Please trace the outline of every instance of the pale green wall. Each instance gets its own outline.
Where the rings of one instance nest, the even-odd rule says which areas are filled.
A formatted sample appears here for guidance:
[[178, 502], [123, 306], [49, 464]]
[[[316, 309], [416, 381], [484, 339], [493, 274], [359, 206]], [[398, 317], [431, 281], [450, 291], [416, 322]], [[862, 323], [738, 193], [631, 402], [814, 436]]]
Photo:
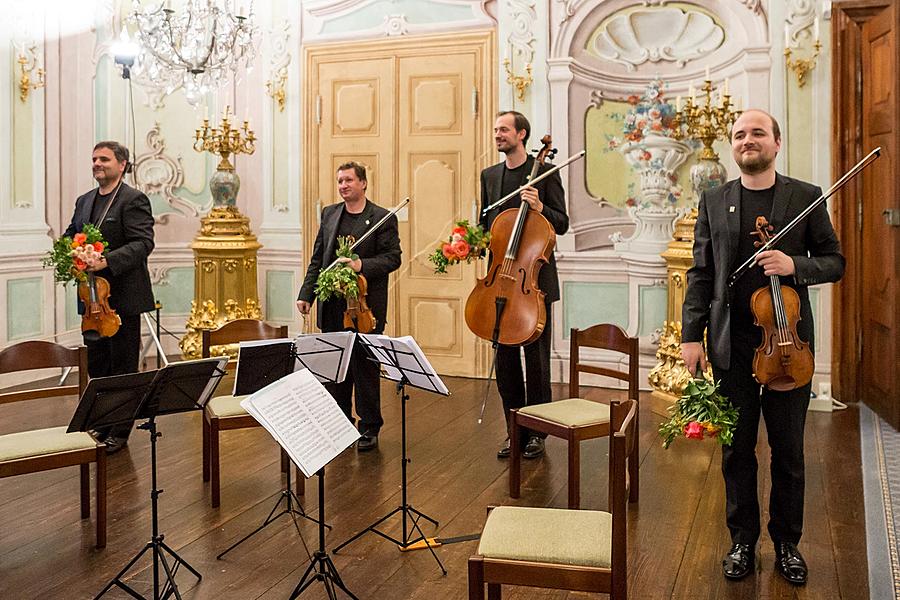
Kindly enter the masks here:
[[668, 291], [666, 286], [639, 286], [639, 320], [638, 335], [642, 336], [650, 334], [658, 328], [662, 327], [666, 316], [667, 300]]
[[181, 315], [190, 313], [194, 292], [194, 269], [190, 267], [174, 267], [167, 271], [163, 283], [154, 284], [153, 288], [156, 299], [162, 304], [162, 315]]
[[568, 340], [570, 328], [575, 327], [581, 329], [600, 323], [612, 323], [624, 328], [628, 328], [629, 312], [628, 306], [629, 300], [628, 285], [624, 283], [574, 282], [564, 282], [562, 291], [563, 329], [563, 338]]
[[269, 270], [266, 274], [266, 294], [265, 315], [266, 321], [290, 321], [294, 319], [295, 299], [299, 286], [295, 286], [293, 272], [285, 271]]
[[7, 340], [13, 340], [38, 337], [42, 331], [42, 321], [44, 309], [43, 286], [42, 278], [38, 277], [11, 279], [7, 281], [6, 291], [7, 323]]

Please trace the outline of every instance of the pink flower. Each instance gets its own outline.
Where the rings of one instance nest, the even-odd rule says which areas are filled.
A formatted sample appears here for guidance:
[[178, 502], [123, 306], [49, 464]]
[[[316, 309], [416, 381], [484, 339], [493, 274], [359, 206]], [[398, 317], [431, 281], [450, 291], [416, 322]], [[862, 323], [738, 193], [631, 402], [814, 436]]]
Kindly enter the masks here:
[[463, 240], [452, 242], [451, 247], [451, 252], [459, 259], [465, 259], [468, 255], [470, 250], [470, 246], [467, 242]]
[[104, 247], [103, 243], [98, 241], [99, 242], [94, 242], [93, 245], [94, 249], [99, 253], [101, 253], [104, 251]]
[[454, 235], [459, 235], [463, 237], [467, 234], [467, 232], [466, 228], [461, 226], [454, 227], [451, 233]]
[[76, 233], [73, 238], [73, 242], [74, 242], [79, 245], [85, 244], [87, 237], [84, 233]]
[[442, 245], [441, 251], [444, 257], [449, 260], [455, 259], [455, 254], [451, 247], [451, 244], [447, 243]]
[[684, 429], [684, 434], [686, 438], [691, 439], [703, 439], [705, 429], [701, 423], [695, 421], [691, 421]]

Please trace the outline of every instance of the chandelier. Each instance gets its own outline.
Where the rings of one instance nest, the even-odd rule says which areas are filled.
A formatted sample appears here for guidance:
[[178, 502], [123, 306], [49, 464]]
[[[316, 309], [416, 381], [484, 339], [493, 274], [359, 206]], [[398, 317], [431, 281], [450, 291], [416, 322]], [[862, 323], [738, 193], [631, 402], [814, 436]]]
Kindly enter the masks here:
[[207, 92], [219, 87], [241, 67], [248, 68], [255, 56], [255, 44], [258, 37], [258, 29], [253, 21], [253, 9], [251, 1], [248, 16], [234, 13], [231, 0], [185, 0], [179, 10], [172, 9], [167, 1], [141, 10], [140, 0], [134, 0], [133, 11], [127, 22], [135, 28], [141, 48], [136, 61], [135, 71], [144, 79], [163, 89], [167, 95], [182, 87], [188, 102], [196, 106]]

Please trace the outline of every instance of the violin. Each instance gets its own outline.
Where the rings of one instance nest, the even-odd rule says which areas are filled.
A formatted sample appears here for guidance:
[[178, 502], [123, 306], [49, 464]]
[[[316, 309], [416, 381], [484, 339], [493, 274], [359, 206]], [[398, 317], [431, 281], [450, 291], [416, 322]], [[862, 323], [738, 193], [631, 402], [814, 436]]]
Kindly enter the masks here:
[[82, 317], [82, 325], [81, 330], [86, 341], [96, 341], [104, 337], [111, 337], [116, 334], [121, 324], [121, 320], [117, 313], [109, 305], [110, 288], [109, 281], [88, 271], [86, 280], [79, 283], [78, 288], [78, 295], [86, 308]]
[[360, 333], [371, 333], [376, 327], [377, 321], [366, 301], [367, 287], [367, 280], [362, 274], [358, 274], [358, 281], [359, 293], [357, 298], [346, 297], [347, 308], [344, 312], [343, 319], [344, 328], [353, 329]]
[[[752, 366], [754, 377], [759, 383], [775, 391], [788, 391], [804, 386], [811, 381], [814, 370], [814, 358], [808, 344], [800, 339], [797, 330], [797, 324], [800, 319], [800, 302], [798, 294], [793, 288], [781, 286], [779, 277], [771, 274], [769, 286], [760, 288], [752, 294], [750, 304], [755, 323], [763, 329], [763, 338], [755, 353]], [[772, 227], [762, 215], [756, 218], [756, 231], [750, 234], [760, 238], [755, 244], [758, 248], [769, 242]]]
[[[530, 344], [542, 334], [546, 321], [545, 293], [538, 288], [538, 277], [541, 267], [549, 262], [556, 240], [555, 231], [547, 219], [523, 200], [518, 208], [505, 210], [496, 217], [492, 224], [489, 250], [494, 258], [485, 277], [478, 280], [466, 303], [465, 316], [467, 325], [476, 336], [496, 344], [514, 346]], [[555, 153], [550, 135], [545, 135], [541, 141], [542, 145], [527, 181], [533, 180], [546, 159]]]

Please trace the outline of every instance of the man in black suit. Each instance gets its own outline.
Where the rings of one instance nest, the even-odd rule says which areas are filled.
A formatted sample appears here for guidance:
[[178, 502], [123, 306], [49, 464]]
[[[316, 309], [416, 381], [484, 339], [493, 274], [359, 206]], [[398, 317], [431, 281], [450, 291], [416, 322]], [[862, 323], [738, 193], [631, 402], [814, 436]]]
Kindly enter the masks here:
[[[109, 305], [118, 313], [122, 325], [113, 337], [95, 339], [87, 334], [84, 339], [88, 350], [88, 370], [90, 377], [102, 377], [137, 372], [141, 345], [140, 313], [154, 310], [155, 304], [148, 268], [148, 257], [154, 246], [154, 221], [148, 196], [124, 183], [124, 174], [129, 164], [129, 150], [115, 141], [102, 141], [95, 146], [92, 154], [93, 176], [100, 186], [77, 198], [72, 221], [63, 235], [71, 237], [81, 232], [86, 223], [97, 225], [108, 244], [106, 253], [87, 269], [108, 280], [110, 287]], [[106, 444], [108, 453], [116, 452], [125, 446], [132, 427], [129, 423], [98, 432]], [[79, 314], [84, 313], [84, 305], [79, 301]]]
[[[390, 212], [366, 199], [367, 180], [365, 167], [355, 162], [349, 162], [339, 166], [337, 172], [338, 191], [344, 202], [325, 207], [305, 278], [298, 296], [297, 306], [302, 315], [307, 315], [315, 298], [314, 288], [320, 271], [336, 258], [337, 238], [350, 235], [358, 239]], [[377, 448], [379, 431], [383, 423], [380, 406], [380, 385], [378, 364], [368, 359], [366, 351], [358, 341], [354, 348], [346, 380], [339, 384], [330, 384], [326, 387], [352, 422], [352, 397], [354, 390], [361, 437], [357, 444], [357, 451], [367, 451]], [[401, 263], [401, 252], [397, 216], [393, 216], [353, 251], [360, 257], [356, 260], [340, 259], [367, 279], [367, 302], [376, 319], [375, 334], [383, 333], [387, 314], [389, 274], [398, 269]], [[345, 330], [343, 319], [346, 303], [345, 299], [332, 299], [320, 304], [316, 323], [324, 333]]]
[[768, 285], [770, 275], [779, 275], [782, 284], [796, 289], [801, 303], [798, 333], [814, 349], [812, 312], [806, 286], [839, 280], [846, 265], [824, 203], [789, 232], [775, 250], [761, 252], [755, 266], [730, 288], [726, 285], [729, 275], [755, 251], [752, 235], [757, 216], [766, 216], [776, 233], [822, 194], [819, 187], [775, 173], [774, 160], [781, 145], [779, 126], [772, 116], [760, 110], [747, 110], [736, 120], [731, 133], [733, 158], [741, 170], [741, 178], [701, 194], [693, 251], [694, 264], [688, 271], [682, 323], [682, 355], [691, 374], [707, 367], [702, 340], [707, 327], [707, 350], [715, 379], [721, 382], [721, 391], [740, 411], [732, 445], [723, 447], [722, 467], [726, 491], [726, 518], [733, 544], [722, 563], [725, 577], [738, 580], [753, 571], [760, 524], [757, 484], [756, 444], [760, 411], [765, 420], [771, 454], [771, 489], [768, 530], [775, 547], [777, 571], [791, 583], [802, 585], [807, 581], [807, 566], [797, 547], [802, 533], [804, 493], [804, 425], [810, 398], [811, 384], [784, 393], [761, 387], [753, 378], [752, 359], [762, 337], [750, 309], [750, 297], [755, 290]]
[[[550, 262], [540, 269], [538, 281], [539, 289], [546, 294], [546, 324], [538, 339], [524, 347], [527, 386], [523, 378], [520, 346], [498, 345], [496, 361], [497, 383], [508, 427], [510, 410], [550, 402], [552, 398], [550, 382], [550, 352], [552, 344], [552, 319], [551, 304], [561, 298], [555, 258], [551, 253]], [[494, 133], [497, 150], [505, 154], [505, 160], [482, 171], [481, 176], [481, 210], [522, 186], [531, 172], [535, 159], [527, 154], [526, 146], [530, 133], [530, 124], [523, 114], [513, 111], [505, 111], [498, 114], [494, 126]], [[484, 215], [479, 220], [485, 229], [489, 230], [495, 218], [504, 210], [517, 209], [523, 201], [546, 218], [558, 235], [565, 234], [569, 225], [565, 202], [565, 196], [560, 177], [557, 172]], [[523, 437], [522, 457], [536, 458], [544, 454], [544, 437], [530, 430]], [[498, 458], [507, 458], [510, 454], [510, 441], [508, 436], [497, 454]], [[552, 167], [543, 164], [538, 174]]]

